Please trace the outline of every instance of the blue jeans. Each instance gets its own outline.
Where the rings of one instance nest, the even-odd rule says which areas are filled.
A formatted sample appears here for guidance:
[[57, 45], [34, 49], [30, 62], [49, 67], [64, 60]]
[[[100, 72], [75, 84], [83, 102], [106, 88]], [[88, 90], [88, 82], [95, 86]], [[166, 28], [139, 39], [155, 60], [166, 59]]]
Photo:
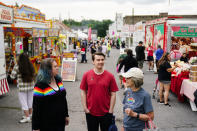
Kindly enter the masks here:
[[81, 54], [81, 62], [82, 64], [85, 60], [86, 62], [86, 54]]
[[110, 50], [107, 50], [107, 57], [111, 57], [109, 56], [110, 54]]

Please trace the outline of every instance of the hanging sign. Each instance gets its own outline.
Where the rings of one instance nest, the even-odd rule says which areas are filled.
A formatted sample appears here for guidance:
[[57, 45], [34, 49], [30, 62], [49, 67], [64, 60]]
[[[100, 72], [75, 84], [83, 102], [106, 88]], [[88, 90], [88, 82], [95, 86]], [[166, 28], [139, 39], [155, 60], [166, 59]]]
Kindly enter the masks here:
[[33, 37], [48, 37], [48, 29], [40, 28], [35, 28], [31, 29], [33, 30]]
[[59, 30], [54, 28], [50, 28], [52, 29], [49, 29], [49, 37], [58, 37], [59, 33]]
[[9, 23], [9, 24], [13, 23], [13, 9], [2, 5], [0, 5], [0, 22], [3, 23]]

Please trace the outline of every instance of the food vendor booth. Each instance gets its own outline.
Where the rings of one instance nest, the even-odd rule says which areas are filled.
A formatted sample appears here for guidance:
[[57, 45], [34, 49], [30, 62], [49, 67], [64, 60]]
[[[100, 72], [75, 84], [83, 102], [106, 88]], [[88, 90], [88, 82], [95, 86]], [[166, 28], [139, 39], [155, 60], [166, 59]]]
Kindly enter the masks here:
[[48, 36], [48, 29], [46, 28], [32, 28], [33, 32], [32, 38], [33, 40], [33, 57], [31, 59], [35, 69], [36, 74], [38, 70], [40, 65], [39, 64], [39, 63], [42, 59], [47, 57], [47, 47], [49, 44], [47, 40]]
[[[46, 41], [46, 37], [43, 38], [43, 36], [40, 37], [39, 34], [46, 33], [48, 34], [48, 31], [44, 31], [41, 29], [45, 28], [44, 29], [48, 27], [46, 27], [45, 14], [41, 13], [38, 9], [30, 7], [26, 5], [22, 5], [19, 7], [12, 7], [14, 11], [14, 21], [12, 25], [6, 25], [5, 29], [4, 27], [5, 41], [6, 45], [8, 45], [8, 49], [6, 49], [7, 54], [11, 54], [15, 57], [13, 58], [16, 59], [17, 52], [20, 53], [23, 51], [27, 52], [30, 57], [33, 64], [36, 72], [37, 72], [39, 64], [37, 64], [38, 59], [37, 59], [40, 52], [45, 53], [44, 48], [40, 48], [37, 46], [43, 46], [41, 43], [43, 43]], [[42, 49], [42, 51], [39, 51], [39, 49]], [[41, 31], [39, 30], [40, 28], [41, 30]], [[39, 45], [38, 44], [38, 43], [41, 44]], [[9, 56], [11, 55], [6, 55]]]
[[62, 50], [62, 46], [60, 42], [59, 41], [59, 30], [56, 28], [50, 28], [49, 31], [49, 38], [48, 36], [49, 46], [48, 45], [49, 49], [53, 49], [52, 54], [52, 56], [51, 57], [56, 59], [57, 64], [60, 65], [61, 61]]
[[5, 94], [9, 92], [9, 87], [7, 79], [8, 73], [7, 75], [6, 66], [7, 64], [6, 63], [5, 52], [6, 47], [5, 47], [6, 45], [4, 43], [4, 33], [3, 29], [5, 25], [9, 25], [13, 23], [13, 9], [4, 4], [0, 2], [0, 40], [1, 38], [0, 43], [0, 84], [1, 82], [0, 89], [0, 96]]
[[29, 43], [29, 39], [31, 39], [32, 34], [32, 30], [31, 28], [27, 28], [11, 27], [3, 27], [4, 31], [4, 40], [5, 50], [6, 66], [6, 70], [8, 74], [10, 74], [14, 65], [14, 61], [16, 61], [16, 56], [25, 51], [29, 53], [31, 53], [31, 48], [28, 46], [32, 46]]
[[[172, 73], [171, 80], [171, 91], [177, 95], [179, 101], [183, 102], [184, 100], [183, 94], [184, 95], [189, 98], [193, 97], [194, 90], [196, 90], [197, 74], [197, 70], [191, 70], [192, 66], [197, 66], [197, 62], [191, 62], [194, 57], [197, 56], [197, 20], [195, 19], [187, 19], [175, 17], [167, 17], [159, 19], [147, 22], [145, 28], [145, 46], [148, 46], [149, 42], [153, 47], [155, 51], [156, 50], [158, 45], [162, 45], [161, 46], [165, 52], [170, 52], [170, 53], [172, 60], [171, 64], [173, 67], [175, 62], [178, 66]], [[184, 53], [188, 59], [188, 61], [190, 60], [190, 62], [185, 62], [181, 61], [180, 62], [180, 58]], [[194, 100], [192, 99], [188, 99], [190, 100], [190, 105]], [[187, 90], [191, 91], [193, 91], [188, 94]], [[187, 93], [184, 93], [185, 90]], [[191, 90], [188, 88], [192, 88]], [[191, 107], [193, 107], [192, 104]]]

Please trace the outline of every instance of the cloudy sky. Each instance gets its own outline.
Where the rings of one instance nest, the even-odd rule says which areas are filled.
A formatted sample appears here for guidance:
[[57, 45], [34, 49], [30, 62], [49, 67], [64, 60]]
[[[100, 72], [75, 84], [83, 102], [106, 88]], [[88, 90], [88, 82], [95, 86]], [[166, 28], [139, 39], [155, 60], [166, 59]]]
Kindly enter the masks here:
[[16, 2], [20, 5], [24, 4], [41, 10], [41, 12], [45, 13], [47, 19], [54, 18], [59, 18], [60, 15], [63, 19], [67, 19], [69, 18], [74, 19], [79, 21], [83, 19], [93, 19], [98, 20], [109, 19], [114, 20], [115, 18], [115, 14], [118, 13], [122, 13], [124, 17], [125, 16], [128, 15], [132, 15], [132, 8], [134, 8], [134, 15], [147, 15], [151, 14], [154, 15], [158, 15], [160, 11], [161, 12], [169, 12], [169, 14], [197, 14], [197, 10], [196, 6], [197, 4], [197, 0], [170, 0], [170, 4], [169, 5], [169, 0], [0, 0], [0, 2], [2, 2], [9, 5], [15, 5], [15, 1]]

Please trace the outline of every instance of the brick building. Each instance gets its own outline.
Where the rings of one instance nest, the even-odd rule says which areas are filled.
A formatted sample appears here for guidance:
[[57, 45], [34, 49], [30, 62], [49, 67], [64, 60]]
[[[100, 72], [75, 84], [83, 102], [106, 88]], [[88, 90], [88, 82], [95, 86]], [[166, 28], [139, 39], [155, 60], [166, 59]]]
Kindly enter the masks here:
[[123, 17], [123, 24], [127, 24], [131, 25], [132, 24], [136, 24], [138, 22], [143, 21], [147, 21], [156, 19], [164, 17], [171, 17], [173, 16], [187, 18], [196, 18], [197, 20], [197, 15], [168, 15], [168, 13], [161, 13], [158, 15], [141, 15], [127, 16]]

